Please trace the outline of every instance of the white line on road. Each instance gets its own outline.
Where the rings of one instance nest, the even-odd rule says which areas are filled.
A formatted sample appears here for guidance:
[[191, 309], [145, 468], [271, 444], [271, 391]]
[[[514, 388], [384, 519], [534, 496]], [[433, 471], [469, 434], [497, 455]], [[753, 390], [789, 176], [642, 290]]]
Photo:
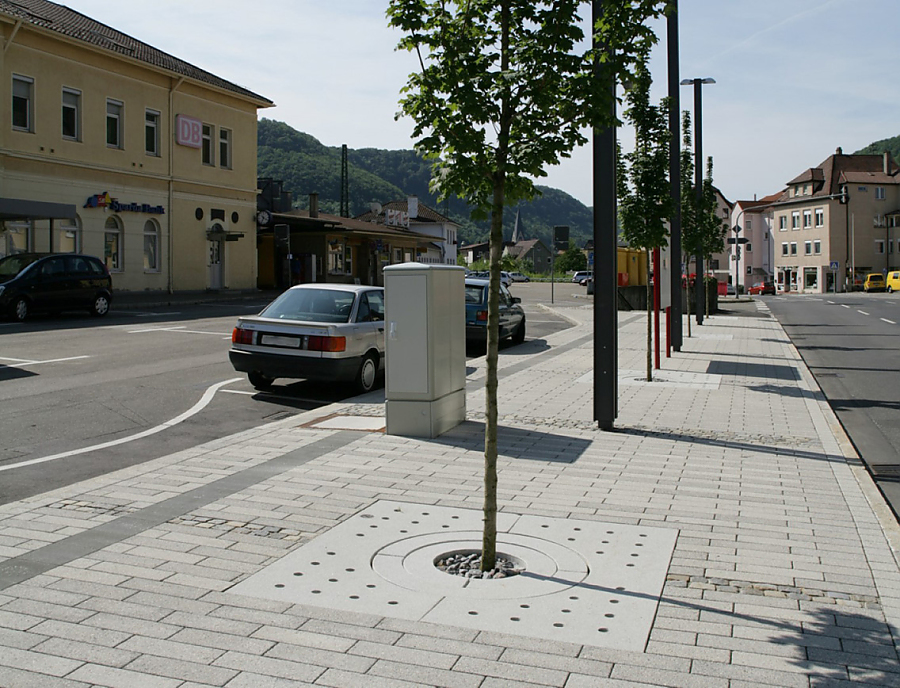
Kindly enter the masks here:
[[186, 326], [170, 326], [166, 327], [145, 328], [133, 330], [129, 330], [128, 333], [141, 333], [163, 331], [172, 331], [186, 328]]
[[859, 313], [867, 316], [870, 315], [869, 313], [861, 310], [858, 310]]
[[849, 310], [850, 306], [845, 304], [842, 304], [841, 303], [842, 307], [847, 308], [848, 308]]
[[898, 324], [896, 322], [885, 318], [880, 318], [882, 321], [890, 324], [894, 325]]
[[836, 302], [830, 300], [826, 300], [826, 303], [831, 304], [832, 304], [832, 305], [836, 303]]
[[42, 360], [29, 360], [0, 357], [0, 360], [14, 361], [14, 365], [29, 366], [40, 364], [60, 362], [90, 358], [87, 354], [81, 356], [69, 357], [56, 359]]
[[181, 423], [204, 409], [212, 400], [216, 392], [222, 387], [241, 380], [241, 378], [233, 378], [210, 386], [195, 405], [183, 413], [168, 421], [156, 426], [132, 435], [115, 440], [91, 446], [8, 465], [0, 466], [0, 472], [6, 471], [21, 467], [38, 464], [100, 450], [134, 441], [160, 432]]
[[180, 312], [147, 312], [145, 313], [133, 313], [137, 317], [154, 317], [159, 316], [180, 315]]

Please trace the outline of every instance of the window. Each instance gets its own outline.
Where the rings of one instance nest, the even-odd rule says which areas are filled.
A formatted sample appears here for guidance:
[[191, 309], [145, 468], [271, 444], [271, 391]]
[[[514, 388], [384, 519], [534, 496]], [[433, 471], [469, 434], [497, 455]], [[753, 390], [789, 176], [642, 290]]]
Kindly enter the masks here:
[[18, 253], [28, 252], [32, 250], [32, 225], [31, 221], [14, 222], [9, 221], [5, 222], [6, 232], [0, 234], [0, 238], [5, 237], [5, 241], [0, 244], [0, 252], [4, 255], [10, 255]]
[[804, 254], [807, 255], [811, 255], [812, 253], [812, 243], [811, 241], [808, 241], [804, 242]]
[[62, 93], [62, 135], [64, 138], [77, 141], [81, 139], [80, 109], [81, 92], [75, 89], [63, 88]]
[[159, 143], [159, 134], [160, 112], [148, 109], [145, 112], [145, 151], [148, 155], [155, 156], [160, 156]]
[[13, 74], [12, 93], [12, 128], [21, 131], [33, 132], [34, 119], [33, 114], [33, 93], [34, 79], [27, 77]]
[[746, 245], [745, 243], [745, 249], [748, 253], [752, 252], [752, 245], [751, 243], [747, 243]]
[[752, 222], [751, 218], [746, 218], [745, 223], [745, 228], [749, 231], [752, 227]]
[[818, 241], [814, 241], [814, 252], [817, 256], [821, 254], [821, 241], [817, 240]]
[[798, 247], [796, 242], [791, 242], [790, 245], [790, 253], [792, 256], [796, 256]]
[[143, 243], [143, 250], [144, 272], [158, 272], [160, 268], [159, 259], [159, 228], [156, 222], [152, 219], [146, 221], [144, 226]]
[[818, 270], [814, 267], [806, 267], [804, 270], [804, 289], [817, 289], [818, 283]]
[[107, 146], [117, 148], [123, 148], [123, 112], [124, 106], [121, 101], [107, 99], [106, 132], [106, 136]]
[[812, 210], [803, 210], [803, 228], [806, 229], [812, 226]]
[[70, 224], [64, 224], [54, 227], [55, 239], [55, 246], [58, 252], [63, 253], [72, 253], [81, 251], [81, 242], [80, 219], [76, 216], [75, 220]]
[[344, 274], [345, 262], [344, 257], [345, 245], [341, 240], [333, 239], [328, 242], [328, 262], [327, 269], [329, 274]]
[[783, 215], [779, 217], [779, 230], [782, 231], [786, 231], [787, 227], [787, 216]]
[[782, 255], [785, 256], [789, 255], [789, 246], [787, 242], [783, 242], [781, 246], [782, 248]]
[[877, 186], [875, 189], [875, 200], [885, 200], [885, 187], [881, 186]]
[[110, 217], [106, 220], [104, 232], [104, 261], [108, 270], [112, 272], [118, 272], [122, 270], [122, 231], [117, 217]]
[[215, 164], [213, 144], [212, 138], [213, 132], [213, 126], [209, 124], [202, 124], [202, 144], [201, 148], [202, 164], [211, 166]]
[[885, 252], [885, 240], [875, 240], [875, 253], [882, 256]]
[[824, 208], [816, 208], [815, 211], [815, 227], [824, 227]]
[[799, 229], [800, 225], [800, 211], [793, 211], [791, 219], [791, 226], [792, 230]]
[[219, 163], [221, 167], [231, 169], [231, 131], [227, 129], [221, 128], [219, 132]]
[[753, 270], [752, 266], [748, 265], [747, 267], [746, 265], [746, 273], [747, 275], [751, 275]]

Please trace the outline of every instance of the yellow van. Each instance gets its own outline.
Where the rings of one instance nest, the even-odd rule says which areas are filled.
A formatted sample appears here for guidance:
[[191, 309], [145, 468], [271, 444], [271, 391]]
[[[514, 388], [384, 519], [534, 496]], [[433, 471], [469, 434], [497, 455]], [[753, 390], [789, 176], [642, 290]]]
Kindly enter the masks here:
[[866, 276], [863, 288], [866, 293], [877, 291], [885, 291], [885, 281], [883, 275], [880, 273], [870, 273]]
[[896, 290], [900, 292], [900, 271], [893, 271], [888, 273], [886, 283], [886, 289], [889, 294]]

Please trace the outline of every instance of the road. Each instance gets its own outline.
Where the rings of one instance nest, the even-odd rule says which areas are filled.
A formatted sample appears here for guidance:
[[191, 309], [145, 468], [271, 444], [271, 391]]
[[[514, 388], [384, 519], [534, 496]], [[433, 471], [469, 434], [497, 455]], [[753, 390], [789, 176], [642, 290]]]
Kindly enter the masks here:
[[[348, 387], [302, 381], [278, 381], [269, 393], [256, 392], [243, 375], [234, 372], [227, 358], [231, 332], [237, 316], [260, 311], [265, 302], [234, 301], [146, 310], [114, 310], [103, 320], [77, 314], [36, 318], [25, 323], [0, 322], [0, 505], [166, 455], [278, 419], [346, 398], [353, 393]], [[543, 294], [542, 284], [512, 290], [523, 299], [528, 325], [527, 341], [540, 338], [571, 325], [537, 306]], [[514, 353], [507, 344], [500, 355]]]
[[811, 296], [791, 295], [763, 297], [801, 354], [857, 450], [896, 513], [900, 513], [900, 381], [900, 294], [860, 293]]

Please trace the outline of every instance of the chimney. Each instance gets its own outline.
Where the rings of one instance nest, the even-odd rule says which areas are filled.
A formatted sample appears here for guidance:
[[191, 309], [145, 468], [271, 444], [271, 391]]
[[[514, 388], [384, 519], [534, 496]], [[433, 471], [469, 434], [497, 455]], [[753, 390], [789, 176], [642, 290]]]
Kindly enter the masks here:
[[883, 171], [885, 175], [890, 175], [890, 154], [886, 150], [883, 154]]
[[841, 155], [843, 154], [842, 149], [840, 146], [836, 148], [835, 154], [837, 155]]
[[408, 214], [410, 219], [412, 220], [418, 217], [418, 200], [417, 196], [408, 196]]
[[309, 194], [309, 218], [317, 218], [319, 214], [318, 211], [318, 193], [313, 192]]

